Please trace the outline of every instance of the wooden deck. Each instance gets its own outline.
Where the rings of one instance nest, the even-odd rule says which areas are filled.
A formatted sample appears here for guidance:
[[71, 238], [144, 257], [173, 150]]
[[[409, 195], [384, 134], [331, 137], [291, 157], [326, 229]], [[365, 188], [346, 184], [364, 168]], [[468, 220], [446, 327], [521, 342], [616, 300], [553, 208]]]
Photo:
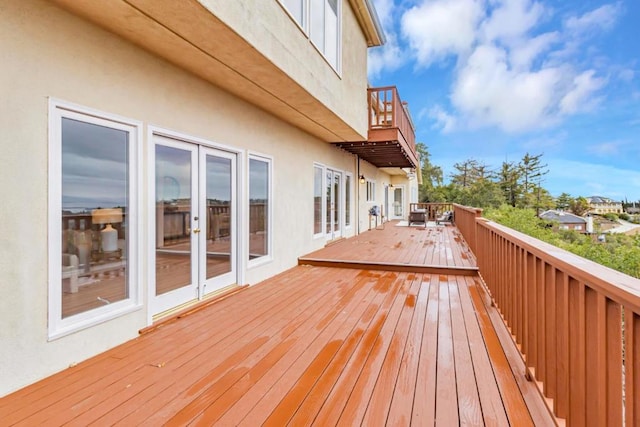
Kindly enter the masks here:
[[[523, 379], [524, 369], [507, 332], [492, 307], [477, 276], [396, 271], [301, 265], [153, 331], [0, 400], [0, 424], [5, 425], [211, 425], [319, 425], [391, 425], [511, 425], [520, 426], [553, 424], [533, 384]], [[456, 256], [467, 253], [453, 226], [432, 232], [387, 224], [384, 230], [375, 230], [330, 246], [308, 258], [327, 259], [348, 247], [369, 247], [380, 263], [402, 264], [435, 263], [435, 253], [427, 260], [423, 243], [435, 236], [451, 244], [451, 257], [446, 250], [443, 260], [460, 262], [464, 268], [473, 267], [473, 259]], [[351, 250], [350, 261], [368, 261], [361, 251]], [[387, 248], [401, 237], [404, 242], [393, 250]]]

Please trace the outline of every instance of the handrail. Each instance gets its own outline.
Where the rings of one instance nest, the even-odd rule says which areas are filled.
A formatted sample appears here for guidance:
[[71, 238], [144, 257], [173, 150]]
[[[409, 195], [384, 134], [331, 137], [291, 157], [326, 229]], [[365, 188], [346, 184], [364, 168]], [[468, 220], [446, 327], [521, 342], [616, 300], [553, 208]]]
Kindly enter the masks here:
[[[494, 302], [500, 311], [523, 355], [529, 374], [541, 383], [544, 396], [552, 400], [551, 408], [557, 417], [565, 419], [568, 425], [586, 425], [587, 420], [595, 425], [640, 425], [640, 280], [608, 268], [506, 227], [472, 215], [479, 211], [456, 205], [456, 223], [465, 240], [474, 242], [473, 250], [482, 277]], [[469, 218], [473, 218], [474, 225], [470, 227]]]
[[401, 99], [395, 86], [387, 86], [389, 87], [368, 88], [369, 122], [369, 129], [397, 128], [402, 134], [404, 138], [407, 142], [411, 150], [415, 153], [415, 129], [412, 121], [407, 111], [406, 105]]

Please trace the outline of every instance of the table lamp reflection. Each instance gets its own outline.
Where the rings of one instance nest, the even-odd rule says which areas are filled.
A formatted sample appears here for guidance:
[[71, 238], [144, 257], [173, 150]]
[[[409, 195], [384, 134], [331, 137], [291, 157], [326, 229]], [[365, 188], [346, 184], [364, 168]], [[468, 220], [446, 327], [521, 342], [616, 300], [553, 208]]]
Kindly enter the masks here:
[[107, 209], [96, 209], [92, 211], [92, 224], [106, 224], [105, 228], [101, 232], [101, 248], [103, 252], [112, 252], [118, 250], [117, 242], [118, 234], [117, 230], [112, 227], [112, 224], [121, 223], [123, 219], [122, 210], [121, 208], [111, 208]]

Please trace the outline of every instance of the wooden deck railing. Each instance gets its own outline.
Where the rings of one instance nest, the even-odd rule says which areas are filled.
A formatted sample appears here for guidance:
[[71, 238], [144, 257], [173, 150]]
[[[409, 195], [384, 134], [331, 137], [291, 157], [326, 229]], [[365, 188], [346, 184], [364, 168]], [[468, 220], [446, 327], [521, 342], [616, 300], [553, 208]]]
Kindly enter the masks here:
[[566, 420], [567, 425], [617, 425], [640, 426], [640, 280], [615, 271], [508, 228], [475, 216], [479, 211], [455, 205], [456, 224], [475, 253], [480, 272], [496, 305], [520, 348], [530, 375], [538, 382], [545, 397], [552, 399], [551, 408], [557, 417]]
[[398, 128], [407, 142], [411, 150], [415, 153], [415, 128], [404, 104], [399, 95], [395, 86], [390, 87], [368, 88], [369, 120], [369, 129]]
[[419, 210], [423, 210], [425, 213], [425, 219], [428, 221], [436, 221], [440, 217], [446, 212], [452, 212], [454, 209], [454, 205], [451, 203], [410, 203], [410, 213]]

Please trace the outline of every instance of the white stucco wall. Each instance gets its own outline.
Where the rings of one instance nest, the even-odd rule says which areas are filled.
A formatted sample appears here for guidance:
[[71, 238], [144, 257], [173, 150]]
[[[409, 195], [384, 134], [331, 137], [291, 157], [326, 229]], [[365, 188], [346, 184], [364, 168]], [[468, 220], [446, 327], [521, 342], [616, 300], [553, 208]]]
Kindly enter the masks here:
[[[146, 130], [150, 124], [240, 149], [273, 156], [274, 202], [273, 239], [274, 261], [246, 271], [246, 283], [252, 284], [294, 265], [298, 256], [324, 246], [324, 239], [313, 239], [313, 162], [317, 161], [334, 168], [351, 172], [357, 185], [356, 163], [353, 156], [318, 140], [254, 107], [99, 28], [41, 0], [0, 0], [0, 121], [3, 131], [0, 141], [3, 163], [0, 173], [2, 204], [0, 211], [0, 284], [3, 294], [0, 303], [0, 396], [136, 336], [139, 329], [147, 325], [147, 303], [141, 310], [52, 341], [47, 342], [48, 244], [47, 239], [48, 177], [48, 97], [141, 121], [144, 126], [142, 138], [143, 148], [141, 165], [145, 179], [154, 168], [145, 162], [150, 147]], [[143, 287], [146, 301], [148, 281], [148, 266], [143, 263]], [[148, 190], [143, 186], [141, 192], [146, 210]], [[146, 229], [142, 250], [148, 252]], [[143, 218], [148, 218], [149, 212], [143, 211]]]

